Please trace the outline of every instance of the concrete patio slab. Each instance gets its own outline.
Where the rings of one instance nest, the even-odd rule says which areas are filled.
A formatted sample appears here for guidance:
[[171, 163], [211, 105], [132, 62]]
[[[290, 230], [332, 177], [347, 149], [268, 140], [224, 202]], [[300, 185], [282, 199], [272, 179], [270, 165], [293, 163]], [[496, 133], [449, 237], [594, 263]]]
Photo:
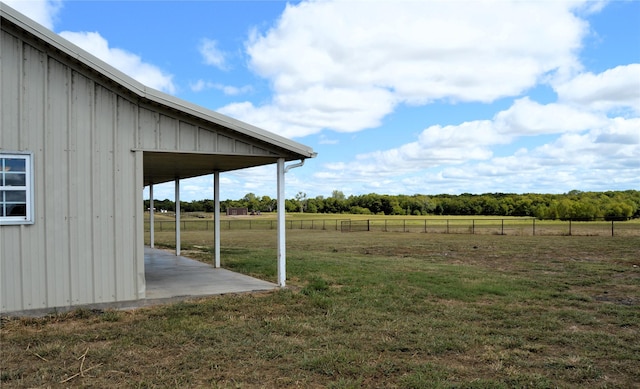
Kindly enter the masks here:
[[237, 273], [184, 257], [176, 255], [172, 252], [146, 247], [144, 252], [145, 258], [146, 300], [167, 299], [179, 297], [192, 297], [221, 294], [272, 290], [278, 288], [277, 284], [272, 283]]

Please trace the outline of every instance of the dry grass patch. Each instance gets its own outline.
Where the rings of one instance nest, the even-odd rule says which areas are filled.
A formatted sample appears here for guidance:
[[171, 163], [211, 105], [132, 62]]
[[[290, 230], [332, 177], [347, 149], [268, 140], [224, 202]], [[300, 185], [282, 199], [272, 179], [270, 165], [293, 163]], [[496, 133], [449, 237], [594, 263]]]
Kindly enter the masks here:
[[[524, 387], [535, 388], [632, 387], [640, 381], [640, 305], [640, 248], [639, 238], [585, 237], [538, 237], [443, 235], [411, 233], [349, 233], [288, 230], [288, 261], [289, 289], [252, 295], [228, 295], [132, 311], [78, 311], [35, 319], [4, 319], [0, 331], [2, 338], [1, 387], [231, 387], [254, 388], [270, 387], [499, 388]], [[241, 231], [222, 234], [223, 266], [271, 281], [275, 280], [275, 231]], [[195, 231], [183, 237], [191, 256], [211, 260], [210, 237]], [[173, 236], [156, 233], [156, 241], [170, 245]]]

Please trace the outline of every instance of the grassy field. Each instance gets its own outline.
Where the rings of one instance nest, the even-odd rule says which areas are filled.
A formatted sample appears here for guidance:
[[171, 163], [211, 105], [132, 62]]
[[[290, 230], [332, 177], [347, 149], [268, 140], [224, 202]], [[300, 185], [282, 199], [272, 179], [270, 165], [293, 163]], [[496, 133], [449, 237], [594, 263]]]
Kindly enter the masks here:
[[[40, 318], [3, 319], [0, 387], [199, 387], [460, 388], [634, 388], [640, 381], [640, 237], [592, 236], [508, 236], [372, 232], [342, 233], [334, 231], [288, 230], [287, 268], [289, 289], [266, 293], [221, 296], [132, 311], [77, 311]], [[276, 280], [276, 231], [226, 231], [221, 235], [223, 267], [272, 281]], [[183, 234], [182, 247], [186, 255], [210, 262], [212, 231], [194, 231]], [[173, 232], [156, 232], [156, 244], [173, 246]]]
[[[342, 231], [357, 230], [365, 230], [385, 232], [414, 232], [459, 234], [532, 235], [616, 236], [640, 236], [640, 219], [624, 221], [580, 221], [538, 220], [527, 217], [463, 216], [403, 216], [369, 215], [315, 214], [288, 213], [285, 224], [287, 229], [308, 229]], [[277, 228], [276, 213], [266, 213], [259, 216], [221, 216], [221, 230], [268, 230]], [[182, 231], [214, 230], [213, 214], [199, 213], [188, 213], [181, 216], [181, 227]], [[155, 231], [175, 231], [175, 217], [171, 214], [156, 214]], [[145, 229], [149, 230], [149, 219], [147, 214]]]

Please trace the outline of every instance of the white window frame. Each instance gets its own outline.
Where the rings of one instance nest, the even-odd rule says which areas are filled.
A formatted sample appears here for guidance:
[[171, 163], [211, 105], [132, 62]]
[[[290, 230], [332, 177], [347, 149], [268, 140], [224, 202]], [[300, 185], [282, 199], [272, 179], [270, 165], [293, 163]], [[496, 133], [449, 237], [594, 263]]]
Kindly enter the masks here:
[[[20, 190], [24, 190], [26, 194], [26, 216], [0, 216], [0, 225], [13, 225], [32, 224], [35, 222], [34, 213], [34, 197], [33, 190], [34, 186], [33, 165], [33, 152], [17, 152], [0, 150], [0, 170], [2, 167], [1, 159], [23, 159], [25, 162], [25, 186], [5, 186], [3, 182], [0, 179], [0, 191]], [[0, 198], [0, 207], [4, 207], [4, 202], [2, 198]]]

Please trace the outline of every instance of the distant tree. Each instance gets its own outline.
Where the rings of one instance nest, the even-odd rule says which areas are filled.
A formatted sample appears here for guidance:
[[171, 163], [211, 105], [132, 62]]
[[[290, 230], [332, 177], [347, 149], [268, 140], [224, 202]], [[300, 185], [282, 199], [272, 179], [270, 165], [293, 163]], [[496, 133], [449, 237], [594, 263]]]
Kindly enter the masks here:
[[262, 196], [259, 201], [259, 210], [265, 212], [273, 212], [276, 207], [277, 200], [273, 199], [268, 196]]
[[301, 213], [304, 212], [306, 204], [307, 198], [307, 197], [306, 193], [302, 192], [298, 192], [295, 197], [296, 201], [297, 201], [299, 206], [299, 210]]
[[337, 200], [345, 200], [346, 198], [343, 192], [339, 190], [333, 190], [331, 196], [333, 198]]

